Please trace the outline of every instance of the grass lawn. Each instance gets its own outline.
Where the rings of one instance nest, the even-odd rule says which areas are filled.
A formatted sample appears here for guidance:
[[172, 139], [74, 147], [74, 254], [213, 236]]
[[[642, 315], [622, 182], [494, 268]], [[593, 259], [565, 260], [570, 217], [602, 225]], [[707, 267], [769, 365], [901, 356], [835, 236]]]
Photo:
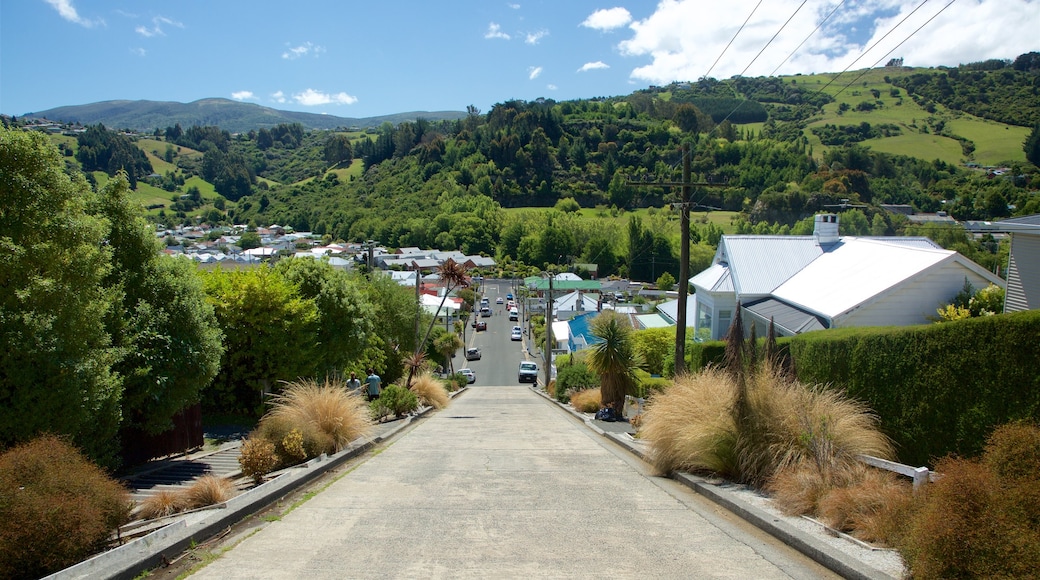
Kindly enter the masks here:
[[[643, 208], [632, 211], [621, 211], [613, 216], [609, 208], [583, 208], [577, 214], [581, 220], [596, 221], [598, 226], [617, 233], [621, 236], [627, 236], [628, 219], [633, 215], [641, 218], [644, 227], [648, 226], [651, 219], [658, 219], [663, 216], [675, 240], [679, 240], [679, 211], [666, 210], [659, 208]], [[730, 221], [739, 214], [735, 212], [721, 211], [704, 212], [693, 211], [691, 215], [691, 225], [703, 229], [709, 222], [721, 228], [726, 234], [735, 233], [735, 227]], [[526, 220], [540, 220], [550, 208], [504, 208], [507, 222], [515, 219]]]
[[975, 143], [974, 160], [983, 165], [996, 165], [1009, 161], [1026, 162], [1023, 145], [1030, 131], [1030, 128], [1007, 125], [997, 122], [967, 115], [963, 115], [946, 122], [951, 133], [964, 137]]

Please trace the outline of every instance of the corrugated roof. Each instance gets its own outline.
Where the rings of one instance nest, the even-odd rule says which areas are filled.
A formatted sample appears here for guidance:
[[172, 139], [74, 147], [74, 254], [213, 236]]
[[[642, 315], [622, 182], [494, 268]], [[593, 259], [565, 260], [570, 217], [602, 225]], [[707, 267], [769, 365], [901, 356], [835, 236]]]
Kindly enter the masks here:
[[[661, 315], [669, 320], [671, 324], [675, 324], [678, 317], [678, 310], [679, 300], [672, 300], [663, 303], [657, 306], [657, 310]], [[697, 301], [696, 294], [691, 294], [687, 296], [687, 326], [690, 322], [697, 310]]]
[[953, 256], [953, 251], [880, 241], [876, 239], [844, 238], [842, 242], [816, 259], [772, 292], [773, 296], [783, 301], [823, 315], [832, 319], [860, 305], [905, 280]]
[[641, 328], [645, 329], [652, 328], [667, 328], [673, 325], [661, 315], [657, 313], [650, 314], [637, 315], [636, 318]]
[[728, 265], [716, 263], [690, 279], [690, 283], [698, 287], [703, 288], [711, 292], [733, 292], [733, 284]]
[[[722, 236], [720, 255], [731, 265], [739, 265], [739, 268], [731, 268], [731, 274], [733, 287], [738, 296], [767, 295], [823, 254], [824, 248], [817, 244], [814, 236]], [[829, 246], [840, 246], [841, 242]]]
[[793, 306], [772, 298], [767, 298], [745, 305], [744, 308], [765, 320], [772, 320], [777, 327], [785, 334], [796, 334], [813, 330], [820, 330], [828, 328], [829, 324], [826, 319], [813, 313], [805, 311]]

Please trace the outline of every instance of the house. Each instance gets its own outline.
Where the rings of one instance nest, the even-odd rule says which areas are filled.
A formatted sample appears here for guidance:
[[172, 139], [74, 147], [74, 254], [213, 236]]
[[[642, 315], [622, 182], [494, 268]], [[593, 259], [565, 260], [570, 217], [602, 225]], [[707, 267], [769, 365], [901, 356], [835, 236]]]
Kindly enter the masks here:
[[755, 323], [757, 335], [763, 336], [771, 319], [779, 336], [787, 336], [813, 330], [859, 326], [908, 325], [926, 323], [963, 288], [965, 279], [977, 289], [992, 284], [1003, 286], [1003, 280], [956, 252], [943, 249], [925, 237], [840, 237], [837, 214], [820, 214], [815, 217], [813, 236], [767, 236], [747, 235], [723, 236], [711, 266], [691, 279], [696, 291], [696, 310], [688, 315], [697, 340], [723, 339], [739, 306], [746, 328]]
[[1011, 236], [1007, 273], [1008, 277], [1005, 298], [1005, 312], [1015, 312], [1040, 308], [1040, 213], [996, 222], [975, 222], [978, 230], [993, 233], [1005, 233]]

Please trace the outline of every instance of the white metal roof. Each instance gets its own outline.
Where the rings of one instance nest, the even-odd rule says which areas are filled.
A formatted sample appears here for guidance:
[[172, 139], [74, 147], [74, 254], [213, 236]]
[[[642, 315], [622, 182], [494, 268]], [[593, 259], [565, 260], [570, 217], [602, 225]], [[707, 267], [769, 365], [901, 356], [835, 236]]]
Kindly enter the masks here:
[[776, 298], [810, 309], [833, 319], [915, 275], [956, 255], [953, 251], [880, 241], [876, 239], [847, 238], [829, 251], [824, 253], [772, 292]]
[[711, 292], [722, 292], [733, 293], [732, 279], [729, 267], [723, 264], [717, 263], [711, 266], [690, 279], [690, 283], [697, 287], [703, 288]]
[[824, 248], [817, 244], [814, 236], [742, 236], [723, 236], [717, 256], [716, 261], [740, 266], [731, 270], [733, 288], [738, 296], [768, 295], [774, 290], [824, 253]]

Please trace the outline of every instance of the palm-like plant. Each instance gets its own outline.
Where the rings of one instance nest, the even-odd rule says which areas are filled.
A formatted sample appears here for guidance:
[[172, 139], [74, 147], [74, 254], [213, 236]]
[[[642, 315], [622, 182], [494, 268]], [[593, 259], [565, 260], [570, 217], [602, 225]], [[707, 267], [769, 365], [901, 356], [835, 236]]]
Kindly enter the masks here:
[[623, 407], [625, 396], [635, 385], [637, 380], [635, 372], [640, 363], [632, 335], [633, 330], [627, 318], [613, 311], [604, 311], [591, 322], [591, 333], [602, 340], [592, 346], [585, 362], [600, 378], [601, 399], [604, 406], [610, 406], [619, 412]]
[[[458, 263], [449, 258], [442, 263], [437, 269], [438, 274], [445, 287], [445, 291], [440, 304], [431, 321], [422, 340], [416, 347], [416, 353], [423, 352], [437, 318], [449, 294], [456, 289], [468, 287], [470, 280], [466, 266]], [[409, 372], [408, 383], [410, 386], [414, 373], [414, 367]]]
[[453, 356], [464, 344], [462, 340], [457, 334], [451, 333], [445, 333], [434, 340], [434, 346], [437, 352], [444, 355], [452, 374], [454, 374]]

